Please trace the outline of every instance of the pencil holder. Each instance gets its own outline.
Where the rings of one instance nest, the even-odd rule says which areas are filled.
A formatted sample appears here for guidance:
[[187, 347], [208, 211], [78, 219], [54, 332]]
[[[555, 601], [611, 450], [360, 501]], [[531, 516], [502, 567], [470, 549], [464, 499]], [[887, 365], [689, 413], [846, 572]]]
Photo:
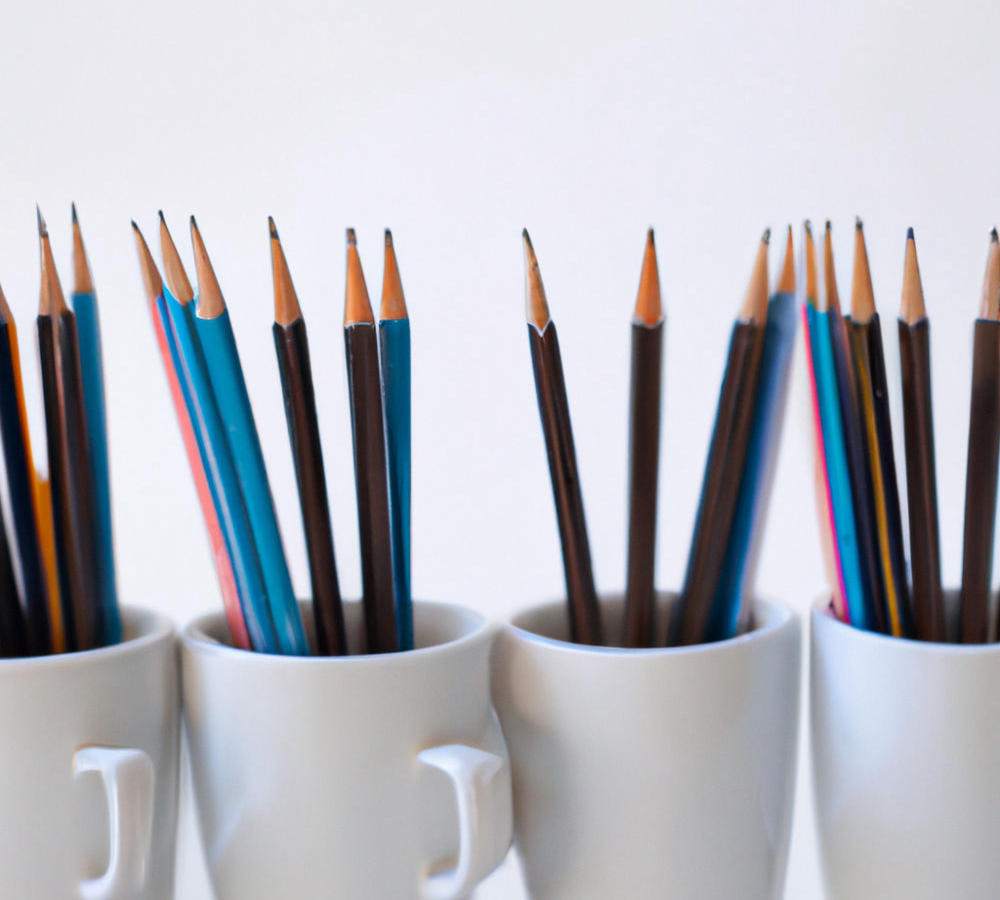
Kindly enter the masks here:
[[[278, 656], [233, 649], [222, 614], [206, 616], [192, 623], [181, 636], [185, 715], [202, 839], [217, 897], [243, 900], [288, 898], [426, 898], [436, 900], [465, 897], [504, 858], [511, 840], [510, 774], [506, 748], [489, 697], [488, 656], [494, 630], [480, 615], [458, 606], [423, 602], [414, 604], [416, 650], [387, 654], [331, 657]], [[362, 643], [363, 623], [360, 603], [346, 603], [344, 611], [351, 647]], [[312, 614], [303, 607], [303, 621], [311, 624]]]
[[829, 897], [930, 898], [995, 898], [1000, 882], [1000, 644], [962, 645], [918, 642], [860, 630], [836, 620], [827, 610], [828, 597], [813, 610], [811, 634], [811, 731], [815, 808], [824, 879]]
[[165, 900], [173, 896], [179, 738], [179, 691], [174, 629], [168, 619], [143, 609], [123, 608], [123, 642], [90, 651], [0, 661], [0, 714], [4, 735], [0, 756], [0, 892], [4, 897], [109, 900], [132, 897]]
[[[492, 659], [493, 692], [512, 760], [516, 844], [531, 898], [689, 898], [779, 897], [783, 887], [792, 811], [798, 714], [800, 642], [798, 620], [786, 607], [758, 600], [753, 631], [733, 639], [695, 646], [627, 650], [569, 644], [565, 602], [533, 607], [516, 616], [497, 636]], [[603, 620], [620, 634], [622, 608], [620, 597], [602, 601]], [[667, 598], [661, 598], [660, 621], [664, 621]]]

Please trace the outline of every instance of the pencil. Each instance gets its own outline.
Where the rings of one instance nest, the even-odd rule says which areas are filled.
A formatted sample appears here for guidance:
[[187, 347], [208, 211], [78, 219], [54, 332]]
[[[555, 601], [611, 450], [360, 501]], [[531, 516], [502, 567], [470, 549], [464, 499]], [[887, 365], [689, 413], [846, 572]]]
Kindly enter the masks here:
[[713, 602], [706, 640], [718, 640], [730, 637], [750, 626], [751, 605], [748, 601], [747, 588], [753, 585], [757, 558], [774, 475], [778, 443], [780, 439], [788, 390], [788, 377], [796, 331], [796, 288], [792, 229], [788, 226], [784, 261], [776, 290], [768, 301], [756, 401], [745, 466], [727, 548]]
[[269, 226], [275, 305], [273, 335], [283, 393], [289, 436], [295, 469], [309, 564], [317, 647], [320, 655], [342, 655], [348, 652], [341, 597], [337, 574], [326, 484], [306, 328], [283, 250], [273, 219], [268, 218]]
[[394, 591], [385, 443], [375, 324], [356, 243], [355, 231], [348, 228], [344, 332], [357, 495], [363, 598], [367, 647], [369, 653], [391, 652], [398, 649]]
[[855, 369], [859, 419], [870, 465], [879, 563], [887, 610], [889, 631], [894, 636], [908, 636], [911, 631], [908, 586], [885, 365], [880, 323], [875, 306], [870, 272], [861, 220], [856, 220], [850, 330], [852, 356]]
[[198, 284], [197, 308], [194, 320], [233, 460], [249, 518], [251, 532], [261, 567], [270, 614], [281, 652], [294, 655], [310, 655], [283, 548], [261, 448], [228, 311], [198, 227], [192, 215], [190, 222]]
[[647, 234], [638, 291], [631, 327], [631, 368], [629, 454], [629, 506], [628, 555], [625, 600], [624, 647], [647, 647], [653, 644], [655, 632], [655, 545], [659, 457], [663, 335], [664, 319], [653, 229], [649, 228]]
[[69, 649], [65, 622], [63, 616], [63, 604], [60, 589], [54, 527], [51, 481], [34, 470], [32, 481], [32, 495], [37, 513], [38, 533], [48, 599], [48, 612], [51, 635], [50, 651], [54, 653], [63, 653]]
[[961, 639], [964, 643], [982, 643], [988, 641], [989, 621], [989, 600], [991, 581], [997, 494], [998, 456], [1000, 449], [1000, 314], [1000, 246], [995, 228], [991, 236], [979, 314], [973, 327], [973, 364], [968, 441], [962, 578], [960, 599]]
[[160, 314], [167, 326], [173, 364], [182, 388], [189, 418], [197, 439], [199, 452], [232, 565], [247, 633], [253, 650], [279, 654], [280, 650], [268, 605], [260, 562], [254, 542], [248, 514], [235, 466], [191, 308], [194, 294], [161, 212], [160, 217], [160, 237], [166, 282], [159, 300]]
[[941, 581], [931, 387], [929, 330], [912, 227], [907, 234], [901, 309], [898, 325], [901, 364], [908, 505], [910, 532], [910, 556], [912, 569], [914, 633], [918, 640], [937, 641], [946, 639]]
[[139, 228], [133, 220], [132, 226], [138, 252], [141, 272], [158, 347], [192, 476], [208, 534], [213, 563], [215, 567], [233, 644], [240, 649], [252, 649], [241, 606], [232, 562], [221, 527], [193, 425], [190, 417], [175, 358], [178, 353], [169, 336], [170, 326], [165, 307], [163, 281]]
[[74, 286], [71, 300], [77, 325], [85, 413], [90, 450], [89, 455], [90, 479], [93, 489], [96, 557], [94, 561], [101, 605], [104, 631], [101, 642], [105, 645], [117, 644], [121, 640], [122, 628], [117, 595], [111, 510], [105, 395], [100, 327], [96, 295], [74, 203], [72, 209]]
[[824, 244], [824, 278], [826, 291], [827, 315], [841, 417], [861, 569], [866, 616], [869, 628], [885, 634], [888, 630], [884, 591], [874, 528], [875, 516], [871, 470], [857, 404], [856, 381], [850, 349], [847, 324], [841, 313], [834, 266], [831, 223], [827, 220], [825, 229]]
[[539, 410], [546, 447], [561, 543], [567, 594], [571, 640], [578, 644], [603, 645], [602, 619], [596, 593], [580, 483], [556, 327], [550, 315], [538, 264], [527, 229], [522, 232], [526, 262], [526, 307], [529, 341]]
[[8, 541], [6, 525], [2, 510], [0, 508], [0, 657], [15, 657], [24, 656], [28, 652], [28, 641], [25, 611], [15, 575], [13, 559]]
[[759, 377], [768, 299], [767, 253], [770, 234], [768, 229], [761, 238], [744, 303], [733, 326], [707, 459], [683, 588], [669, 622], [668, 641], [670, 645], [699, 643], [707, 639], [711, 610], [729, 541], [752, 427]]
[[74, 315], [66, 306], [53, 258], [46, 225], [39, 210], [38, 222], [41, 251], [41, 291], [37, 323], [49, 458], [49, 473], [52, 481], [55, 540], [60, 577], [60, 588], [68, 650], [85, 650], [101, 646], [104, 632], [103, 613], [98, 597], [93, 544], [94, 521], [87, 435], [78, 344]]
[[412, 649], [414, 644], [411, 587], [411, 486], [411, 352], [410, 325], [391, 233], [387, 228], [385, 235], [384, 269], [379, 327], [379, 337], [386, 448], [388, 467], [389, 502], [396, 618], [400, 651]]
[[26, 634], [25, 651], [34, 654], [43, 654], [55, 649], [54, 633], [58, 631], [61, 645], [61, 613], [56, 609], [58, 621], [50, 626], [49, 594], [39, 532], [39, 512], [33, 490], [36, 478], [26, 412], [16, 325], [2, 290], [0, 290], [0, 426], [11, 511], [11, 517], [23, 587], [22, 603]]

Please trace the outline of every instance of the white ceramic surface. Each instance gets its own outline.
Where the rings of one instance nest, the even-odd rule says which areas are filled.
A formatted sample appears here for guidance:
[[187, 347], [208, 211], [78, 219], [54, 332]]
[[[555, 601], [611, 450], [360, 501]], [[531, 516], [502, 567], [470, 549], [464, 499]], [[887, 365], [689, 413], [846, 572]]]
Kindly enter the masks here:
[[173, 896], [179, 738], [179, 692], [174, 629], [168, 618], [141, 609], [123, 608], [124, 643], [86, 652], [0, 661], [0, 715], [4, 736], [0, 749], [0, 896], [14, 898], [81, 898], [85, 900], [167, 900]]
[[811, 734], [815, 812], [826, 891], [831, 898], [977, 898], [1000, 897], [1000, 645], [935, 644], [892, 638], [851, 628], [820, 607], [812, 611], [811, 646]]
[[[797, 618], [785, 607], [758, 601], [755, 631], [728, 641], [686, 648], [629, 650], [586, 647], [565, 642], [566, 618], [564, 603], [549, 604], [523, 612], [498, 634], [493, 653], [493, 694], [511, 756], [514, 779], [515, 839], [530, 896], [539, 900], [606, 900], [610, 898], [770, 898], [782, 895], [793, 802], [799, 696], [800, 629]], [[607, 628], [620, 628], [621, 602], [604, 603]]]
[[[239, 651], [226, 644], [228, 633], [221, 613], [201, 618], [186, 629], [182, 637], [182, 665], [186, 722], [202, 839], [215, 890], [220, 900], [273, 900], [277, 897], [448, 900], [464, 896], [504, 858], [511, 841], [510, 776], [506, 748], [490, 702], [488, 661], [493, 629], [480, 615], [453, 605], [415, 603], [416, 651], [366, 656], [293, 658]], [[348, 602], [344, 610], [353, 647], [361, 641], [361, 605]], [[311, 614], [303, 607], [304, 620], [311, 624]]]

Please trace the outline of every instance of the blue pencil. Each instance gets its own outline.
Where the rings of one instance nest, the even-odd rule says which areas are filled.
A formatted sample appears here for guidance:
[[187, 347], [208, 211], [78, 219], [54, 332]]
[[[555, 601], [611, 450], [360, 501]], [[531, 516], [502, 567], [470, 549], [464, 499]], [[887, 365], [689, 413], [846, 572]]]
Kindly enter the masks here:
[[195, 220], [192, 216], [191, 229], [199, 288], [195, 324], [208, 366], [208, 371], [248, 514], [253, 538], [262, 571], [268, 606], [281, 652], [294, 655], [309, 655], [309, 649], [287, 565], [256, 427], [231, 324], [220, 289]]
[[737, 632], [747, 586], [751, 584], [754, 550], [758, 545], [768, 503], [770, 487], [787, 398], [788, 376], [796, 332], [795, 276], [791, 227], [789, 227], [784, 267], [777, 290], [769, 301], [754, 416], [733, 524], [706, 634], [706, 640], [713, 641], [734, 636]]
[[103, 613], [104, 645], [121, 642], [122, 628], [117, 595], [111, 509], [104, 380], [98, 306], [74, 203], [72, 209], [74, 288], [71, 299], [77, 322], [86, 419], [90, 450], [89, 463], [93, 488], [93, 499], [96, 536], [94, 542], [97, 555], [95, 566]]
[[393, 578], [399, 649], [408, 650], [414, 647], [411, 584], [411, 352], [410, 326], [391, 234], [387, 228], [385, 235], [385, 257], [379, 329], [381, 373], [388, 471]]
[[204, 353], [195, 326], [191, 305], [193, 294], [161, 214], [161, 241], [167, 285], [163, 285], [163, 294], [157, 301], [163, 321], [170, 324], [167, 333], [171, 354], [182, 390], [233, 567], [247, 629], [253, 649], [270, 653], [280, 652], [266, 599], [263, 577], [253, 538], [248, 515], [225, 430], [210, 380]]

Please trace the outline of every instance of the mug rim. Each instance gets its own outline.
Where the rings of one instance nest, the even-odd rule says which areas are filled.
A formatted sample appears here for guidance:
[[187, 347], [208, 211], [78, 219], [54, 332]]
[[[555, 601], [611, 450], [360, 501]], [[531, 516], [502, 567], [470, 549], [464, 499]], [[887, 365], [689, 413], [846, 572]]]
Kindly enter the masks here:
[[165, 640], [171, 640], [177, 635], [173, 620], [163, 612], [147, 607], [129, 604], [120, 607], [123, 623], [141, 616], [148, 617], [148, 627], [140, 634], [114, 644], [90, 649], [21, 657], [0, 658], [0, 676], [4, 671], [20, 668], [60, 668], [139, 653]]
[[924, 641], [909, 637], [899, 637], [856, 627], [837, 618], [829, 607], [831, 602], [831, 595], [824, 594], [814, 601], [810, 610], [811, 634], [815, 635], [818, 631], [829, 628], [833, 634], [841, 634], [845, 639], [883, 643], [902, 652], [964, 656], [977, 656], [1000, 652], [1000, 641], [972, 644]]
[[[503, 624], [502, 628], [504, 632], [517, 640], [565, 653], [606, 658], [626, 658], [630, 659], [669, 658], [732, 651], [744, 646], [774, 637], [784, 631], [795, 626], [797, 619], [796, 613], [786, 604], [757, 596], [753, 602], [754, 609], [765, 608], [776, 614], [774, 620], [752, 630], [723, 640], [688, 645], [672, 646], [638, 647], [634, 648], [588, 645], [542, 635], [515, 624], [515, 620], [527, 615], [536, 614], [553, 607], [565, 605], [565, 600], [550, 600], [520, 609]], [[621, 594], [601, 595], [600, 600], [621, 598]]]
[[[304, 656], [247, 650], [223, 643], [206, 632], [211, 625], [225, 624], [225, 612], [219, 610], [197, 616], [183, 627], [178, 638], [185, 651], [201, 655], [227, 658], [235, 663], [242, 661], [252, 665], [269, 665], [314, 666], [333, 665], [357, 667], [415, 663], [429, 656], [456, 651], [484, 640], [491, 640], [497, 626], [475, 609], [463, 605], [438, 601], [413, 600], [413, 606], [434, 609], [453, 615], [458, 613], [476, 619], [470, 629], [454, 639], [410, 650], [381, 653], [364, 653], [344, 655], [312, 655]], [[344, 604], [360, 606], [362, 601], [354, 598], [342, 600]], [[300, 602], [300, 608], [307, 609], [307, 600]]]

